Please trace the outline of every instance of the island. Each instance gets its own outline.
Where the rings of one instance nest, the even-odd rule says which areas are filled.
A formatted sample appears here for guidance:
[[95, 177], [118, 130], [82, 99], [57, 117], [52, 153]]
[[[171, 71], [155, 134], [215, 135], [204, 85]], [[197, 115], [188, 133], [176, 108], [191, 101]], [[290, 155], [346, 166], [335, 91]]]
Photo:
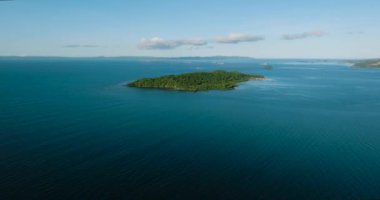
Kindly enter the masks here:
[[142, 88], [165, 89], [170, 90], [193, 91], [222, 90], [227, 90], [234, 89], [238, 83], [247, 81], [252, 80], [262, 80], [266, 77], [259, 75], [254, 75], [237, 72], [228, 72], [221, 70], [216, 71], [187, 73], [179, 75], [169, 75], [156, 78], [146, 78], [129, 83], [127, 86], [131, 87]]
[[273, 66], [265, 63], [266, 64], [260, 64], [260, 66], [267, 70], [272, 70], [273, 68]]
[[354, 64], [355, 67], [369, 67], [380, 68], [380, 59], [373, 59], [369, 60], [365, 60], [356, 62]]

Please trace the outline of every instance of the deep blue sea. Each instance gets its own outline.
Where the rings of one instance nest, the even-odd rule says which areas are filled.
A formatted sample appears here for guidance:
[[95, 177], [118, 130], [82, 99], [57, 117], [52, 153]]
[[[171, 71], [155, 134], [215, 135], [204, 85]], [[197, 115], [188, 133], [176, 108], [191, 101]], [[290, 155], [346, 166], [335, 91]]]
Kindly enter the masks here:
[[[4, 59], [0, 60], [0, 199], [180, 199], [380, 199], [380, 70], [353, 68], [338, 62], [298, 61], [294, 60], [236, 61], [221, 63], [210, 61], [107, 59]], [[186, 92], [128, 88], [122, 85], [139, 78], [217, 69], [265, 75], [269, 80], [242, 83], [237, 89], [228, 91]], [[263, 62], [271, 63], [273, 70], [267, 70], [257, 65]]]

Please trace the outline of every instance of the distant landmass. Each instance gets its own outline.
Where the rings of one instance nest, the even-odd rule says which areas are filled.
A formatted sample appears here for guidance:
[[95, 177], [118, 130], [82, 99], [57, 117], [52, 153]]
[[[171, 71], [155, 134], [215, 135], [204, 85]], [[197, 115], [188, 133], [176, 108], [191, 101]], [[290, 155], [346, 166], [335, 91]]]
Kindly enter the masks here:
[[251, 80], [260, 80], [266, 77], [259, 75], [254, 75], [237, 72], [228, 72], [221, 70], [216, 70], [218, 71], [189, 73], [178, 75], [169, 75], [156, 78], [146, 78], [129, 83], [127, 86], [131, 87], [144, 88], [166, 89], [171, 90], [194, 91], [219, 90], [229, 90], [235, 88], [237, 83], [243, 82]]
[[373, 67], [380, 68], [380, 59], [370, 59], [372, 60], [367, 60], [359, 61], [355, 62], [354, 65], [356, 67]]
[[109, 59], [140, 60], [153, 60], [151, 61], [160, 60], [183, 60], [200, 61], [204, 60], [205, 61], [213, 61], [234, 60], [253, 60], [255, 59], [250, 57], [234, 56], [219, 56], [197, 57], [161, 57], [139, 56], [124, 56], [108, 57], [104, 56], [90, 57], [71, 57], [49, 56], [0, 56], [0, 60], [6, 60], [21, 59], [30, 60], [37, 59], [35, 60], [42, 59], [48, 59], [52, 60], [57, 59], [99, 59], [99, 60], [103, 59], [107, 60]]
[[273, 68], [273, 66], [265, 63], [266, 64], [260, 64], [260, 67], [261, 65], [264, 69], [268, 70], [272, 70]]

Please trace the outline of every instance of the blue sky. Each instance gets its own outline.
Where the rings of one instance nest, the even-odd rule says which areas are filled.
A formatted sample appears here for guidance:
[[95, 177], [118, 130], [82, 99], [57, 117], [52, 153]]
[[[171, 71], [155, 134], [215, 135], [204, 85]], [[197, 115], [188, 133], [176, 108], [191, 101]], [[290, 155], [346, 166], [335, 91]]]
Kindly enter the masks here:
[[262, 58], [371, 58], [380, 57], [380, 0], [324, 0], [314, 1], [288, 0], [284, 1], [274, 0], [229, 0], [210, 1], [192, 0], [162, 0], [158, 1], [144, 0], [67, 0], [63, 1], [43, 0], [14, 0], [12, 1], [0, 1], [0, 55], [39, 56], [161, 56], [169, 57], [178, 56], [210, 56], [214, 55], [247, 56]]

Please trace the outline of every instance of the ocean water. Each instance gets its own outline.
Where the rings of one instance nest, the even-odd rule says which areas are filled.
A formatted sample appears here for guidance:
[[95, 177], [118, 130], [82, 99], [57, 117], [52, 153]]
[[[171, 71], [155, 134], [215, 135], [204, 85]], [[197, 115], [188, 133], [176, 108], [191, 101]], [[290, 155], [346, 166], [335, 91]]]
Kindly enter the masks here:
[[[301, 62], [286, 60], [265, 61], [274, 66], [272, 70], [265, 70], [257, 64], [264, 61], [217, 63], [205, 60], [200, 61], [109, 59], [1, 59], [0, 64], [0, 199], [227, 199], [380, 199], [380, 69], [359, 69], [336, 63]], [[123, 86], [126, 82], [146, 77], [197, 71], [205, 71], [219, 69], [265, 75], [269, 80], [242, 83], [235, 91], [184, 92], [128, 88]]]

